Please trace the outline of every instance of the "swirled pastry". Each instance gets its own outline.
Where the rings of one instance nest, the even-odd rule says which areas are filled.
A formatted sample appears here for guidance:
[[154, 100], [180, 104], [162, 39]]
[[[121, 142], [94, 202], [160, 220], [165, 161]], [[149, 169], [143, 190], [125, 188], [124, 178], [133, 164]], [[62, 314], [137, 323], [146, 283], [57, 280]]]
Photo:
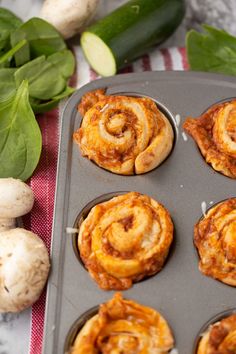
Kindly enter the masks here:
[[197, 119], [189, 118], [186, 120], [183, 126], [186, 131], [194, 138], [199, 148], [207, 163], [211, 164], [214, 169], [231, 178], [236, 178], [236, 100], [228, 102], [215, 105], [212, 107]]
[[218, 204], [209, 210], [204, 218], [195, 226], [194, 235], [194, 241], [200, 256], [199, 268], [202, 273], [217, 279], [229, 285], [236, 286], [236, 198], [232, 198]]
[[132, 282], [137, 282], [143, 278], [157, 273], [162, 267], [167, 256], [173, 237], [173, 225], [168, 211], [160, 204], [150, 197], [135, 192], [131, 192], [120, 196], [115, 197], [92, 208], [89, 214], [82, 224], [79, 231], [78, 244], [81, 258], [90, 274], [102, 289], [107, 290], [113, 289], [120, 290], [127, 289], [132, 286]]
[[174, 340], [170, 329], [166, 321], [158, 312], [151, 308], [139, 304], [133, 301], [123, 299], [120, 293], [116, 293], [114, 298], [106, 303], [101, 305], [98, 314], [91, 318], [84, 326], [78, 334], [70, 354], [93, 354], [97, 353], [106, 354], [117, 354], [121, 353], [128, 354], [138, 353], [147, 354], [166, 354], [173, 348]]
[[234, 314], [210, 326], [206, 332], [203, 335], [199, 343], [197, 354], [236, 354], [236, 315]]
[[85, 94], [78, 108], [83, 118], [82, 125], [74, 134], [74, 140], [79, 144], [82, 154], [95, 162], [101, 167], [115, 173], [123, 175], [140, 174], [150, 171], [159, 165], [168, 155], [172, 149], [173, 141], [173, 131], [171, 125], [166, 117], [159, 110], [154, 102], [148, 98], [140, 98], [121, 96], [111, 96], [105, 95], [103, 90], [99, 90]]

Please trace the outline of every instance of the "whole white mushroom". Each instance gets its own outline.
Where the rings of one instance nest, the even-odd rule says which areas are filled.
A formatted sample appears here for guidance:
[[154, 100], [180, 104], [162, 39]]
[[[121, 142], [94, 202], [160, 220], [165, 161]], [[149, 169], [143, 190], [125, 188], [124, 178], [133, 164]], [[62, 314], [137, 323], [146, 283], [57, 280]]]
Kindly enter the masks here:
[[34, 195], [30, 187], [19, 179], [9, 178], [0, 178], [0, 218], [16, 218], [26, 214], [31, 211], [34, 203]]
[[18, 312], [23, 310], [32, 305], [39, 297], [45, 285], [48, 276], [50, 265], [48, 253], [46, 247], [43, 242], [38, 236], [31, 232], [21, 228], [16, 228], [11, 230], [1, 232], [0, 235], [0, 312]]
[[53, 25], [61, 34], [65, 39], [67, 39], [82, 31], [92, 18], [94, 15], [98, 4], [98, 0], [45, 0], [41, 10], [40, 17], [44, 19]]

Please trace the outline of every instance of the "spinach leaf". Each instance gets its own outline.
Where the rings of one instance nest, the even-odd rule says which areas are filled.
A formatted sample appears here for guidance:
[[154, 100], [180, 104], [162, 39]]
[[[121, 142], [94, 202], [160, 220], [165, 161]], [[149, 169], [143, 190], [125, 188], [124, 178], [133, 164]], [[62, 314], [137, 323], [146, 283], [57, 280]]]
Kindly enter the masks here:
[[1, 99], [0, 102], [0, 177], [11, 177], [18, 178], [24, 181], [28, 179], [31, 176], [37, 165], [40, 157], [42, 145], [42, 139], [40, 130], [29, 102], [28, 93], [28, 85], [27, 81], [23, 81], [21, 85], [15, 93], [11, 94], [7, 99]]
[[208, 25], [203, 25], [203, 30], [206, 32], [199, 33], [194, 30], [189, 31], [186, 38], [187, 52], [189, 64], [192, 70], [213, 72], [226, 74], [231, 75], [236, 75], [236, 38], [225, 31], [212, 27]]
[[18, 69], [14, 74], [15, 78], [16, 85], [18, 88], [22, 81], [26, 79], [29, 83], [29, 90], [30, 96], [37, 99], [46, 100], [50, 100], [64, 91], [66, 87], [68, 78], [71, 76], [74, 70], [75, 64], [74, 58], [70, 50], [65, 50], [61, 52], [49, 56], [46, 60], [45, 56], [41, 56], [27, 63]]
[[21, 20], [10, 11], [4, 8], [0, 8], [0, 51], [5, 50], [3, 49], [9, 46], [9, 44], [10, 34], [19, 27], [21, 26], [22, 22]]
[[[8, 30], [4, 29], [3, 28], [0, 32], [0, 52], [3, 53], [4, 53], [4, 52], [9, 46], [9, 42], [10, 32]], [[1, 29], [1, 24], [0, 27]]]
[[42, 101], [32, 98], [30, 98], [31, 107], [35, 113], [43, 113], [51, 110], [57, 106], [61, 99], [62, 99], [68, 96], [73, 93], [76, 89], [71, 87], [67, 86], [65, 90], [61, 93], [50, 100], [45, 102], [46, 101]]
[[29, 61], [30, 61], [30, 51], [29, 42], [26, 40], [24, 32], [20, 31], [14, 31], [11, 35], [10, 40], [12, 48], [13, 47], [23, 40], [27, 43], [26, 44], [21, 50], [14, 54], [16, 55], [14, 57], [15, 61], [15, 66], [17, 67], [22, 65]]
[[[26, 22], [18, 29], [11, 35], [11, 45], [14, 46], [20, 40], [25, 39], [29, 42], [30, 54], [31, 58], [35, 58], [43, 55], [48, 56], [52, 54], [66, 49], [66, 45], [62, 37], [52, 25], [42, 19], [38, 18], [32, 18]], [[28, 60], [29, 54], [28, 52], [28, 57], [25, 52], [24, 61], [19, 62], [17, 57], [23, 53], [18, 53], [16, 57], [17, 66], [26, 63]]]
[[53, 54], [50, 56], [49, 56], [47, 60], [60, 71], [61, 75], [67, 80], [72, 76], [75, 69], [75, 59], [71, 51], [69, 50], [63, 50], [63, 51]]
[[14, 68], [2, 68], [4, 69], [0, 69], [0, 94], [1, 100], [3, 100], [5, 99], [12, 93], [16, 90], [15, 80], [14, 77], [14, 72], [17, 70]]
[[16, 29], [23, 23], [21, 19], [20, 19], [14, 14], [12, 12], [5, 8], [0, 8], [0, 30], [6, 29], [8, 30], [12, 30]]
[[15, 53], [18, 51], [27, 43], [26, 40], [23, 40], [21, 41], [14, 47], [0, 57], [0, 64], [2, 64], [6, 62], [10, 62], [10, 61]]

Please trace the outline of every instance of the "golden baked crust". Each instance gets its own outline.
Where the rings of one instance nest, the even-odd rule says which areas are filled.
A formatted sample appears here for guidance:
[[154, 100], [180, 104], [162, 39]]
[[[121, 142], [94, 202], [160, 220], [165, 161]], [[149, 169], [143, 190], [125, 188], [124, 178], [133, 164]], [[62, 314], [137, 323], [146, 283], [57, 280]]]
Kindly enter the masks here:
[[84, 95], [78, 108], [83, 118], [82, 125], [73, 135], [75, 141], [80, 147], [82, 154], [95, 162], [100, 166], [112, 172], [123, 175], [140, 174], [150, 171], [159, 165], [169, 154], [172, 148], [173, 142], [173, 131], [171, 125], [168, 120], [158, 109], [155, 103], [150, 98], [140, 98], [121, 96], [111, 96], [105, 95], [103, 90], [98, 90]]
[[199, 117], [197, 119], [189, 118], [185, 121], [183, 127], [195, 140], [199, 148], [207, 163], [211, 164], [214, 169], [231, 178], [236, 178], [236, 100], [223, 103], [212, 106], [212, 107]]
[[199, 268], [202, 273], [217, 279], [229, 285], [236, 286], [236, 198], [232, 198], [218, 204], [209, 210], [204, 218], [197, 223], [194, 230], [194, 242], [200, 257]]
[[117, 293], [111, 300], [104, 304], [100, 305], [99, 313], [90, 319], [85, 325], [79, 333], [70, 354], [93, 354], [100, 353], [104, 354], [119, 353], [131, 354], [135, 353], [150, 354], [166, 354], [173, 348], [174, 340], [170, 329], [165, 319], [156, 311], [149, 307], [143, 306], [133, 301], [123, 299], [121, 294]]
[[236, 354], [236, 315], [234, 314], [210, 326], [207, 331], [203, 334], [202, 338], [199, 343], [197, 354]]
[[160, 204], [148, 196], [135, 192], [131, 192], [120, 196], [115, 197], [92, 208], [89, 214], [82, 224], [79, 231], [78, 244], [81, 258], [90, 274], [102, 289], [107, 290], [122, 290], [130, 288], [133, 282], [137, 282], [143, 278], [157, 273], [162, 267], [167, 256], [173, 237], [173, 225], [168, 211]]

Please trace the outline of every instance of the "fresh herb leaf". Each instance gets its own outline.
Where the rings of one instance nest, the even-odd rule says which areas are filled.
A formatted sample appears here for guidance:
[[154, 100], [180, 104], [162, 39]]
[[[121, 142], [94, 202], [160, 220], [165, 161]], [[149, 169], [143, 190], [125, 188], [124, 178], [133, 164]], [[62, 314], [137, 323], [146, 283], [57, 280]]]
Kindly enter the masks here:
[[[42, 19], [38, 18], [32, 18], [26, 22], [18, 29], [11, 35], [11, 43], [13, 47], [20, 40], [25, 39], [29, 42], [30, 54], [31, 58], [35, 58], [43, 55], [48, 56], [52, 54], [66, 49], [66, 45], [62, 37], [52, 25]], [[19, 64], [18, 60], [16, 57], [17, 65], [23, 64], [28, 61], [27, 56], [25, 56], [25, 62], [21, 61], [21, 64]], [[18, 52], [18, 57], [20, 54]]]
[[28, 80], [29, 84], [29, 92], [31, 97], [38, 99], [45, 100], [49, 100], [53, 97], [58, 95], [64, 91], [66, 87], [68, 78], [72, 75], [75, 65], [74, 58], [70, 50], [64, 50], [64, 51], [50, 55], [47, 59], [43, 56], [37, 58], [27, 63], [18, 69], [14, 74], [17, 88], [24, 79]]
[[68, 86], [67, 86], [65, 90], [61, 93], [58, 95], [54, 97], [49, 101], [42, 101], [32, 98], [30, 98], [31, 107], [35, 113], [43, 113], [49, 111], [53, 109], [57, 106], [61, 99], [62, 99], [72, 94], [75, 90], [76, 89]]
[[5, 99], [16, 90], [15, 80], [14, 78], [14, 74], [16, 70], [15, 68], [2, 68], [4, 69], [0, 69], [0, 94], [1, 100], [3, 100]]
[[1, 99], [0, 102], [0, 177], [9, 177], [18, 178], [24, 181], [28, 179], [31, 176], [37, 165], [40, 157], [42, 145], [42, 139], [40, 130], [29, 102], [28, 91], [28, 85], [27, 81], [23, 81], [21, 85], [16, 92], [12, 94], [6, 99]]
[[187, 33], [186, 41], [187, 49], [187, 54], [190, 67], [192, 70], [213, 72], [226, 74], [231, 75], [236, 75], [236, 38], [225, 31], [212, 27], [208, 25], [203, 25], [203, 30], [206, 32], [200, 33], [192, 30]]

